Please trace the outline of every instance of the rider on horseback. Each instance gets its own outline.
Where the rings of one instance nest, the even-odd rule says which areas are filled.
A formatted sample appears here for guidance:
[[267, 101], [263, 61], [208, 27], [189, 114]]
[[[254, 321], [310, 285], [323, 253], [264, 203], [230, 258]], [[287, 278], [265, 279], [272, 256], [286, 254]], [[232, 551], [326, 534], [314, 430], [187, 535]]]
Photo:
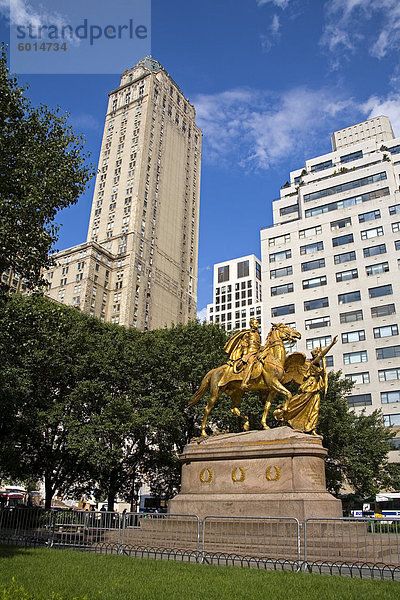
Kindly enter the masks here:
[[261, 347], [261, 338], [258, 330], [259, 326], [257, 319], [253, 318], [249, 322], [250, 329], [243, 330], [235, 334], [229, 339], [224, 348], [225, 352], [230, 355], [227, 362], [228, 368], [224, 376], [218, 386], [224, 386], [234, 373], [236, 375], [244, 371], [241, 378], [243, 378], [242, 389], [248, 389], [248, 384], [250, 380], [254, 365]]

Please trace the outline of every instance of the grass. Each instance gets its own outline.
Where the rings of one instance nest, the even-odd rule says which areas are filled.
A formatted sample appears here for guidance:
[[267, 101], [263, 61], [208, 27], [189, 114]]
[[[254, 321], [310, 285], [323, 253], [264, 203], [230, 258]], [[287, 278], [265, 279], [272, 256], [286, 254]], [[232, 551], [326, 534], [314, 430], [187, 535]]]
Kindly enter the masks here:
[[249, 599], [254, 600], [311, 600], [340, 599], [353, 600], [398, 599], [400, 595], [400, 582], [376, 581], [286, 572], [263, 571], [232, 567], [222, 567], [139, 559], [114, 555], [105, 556], [64, 550], [35, 549], [6, 546], [0, 548], [0, 600], [229, 600]]

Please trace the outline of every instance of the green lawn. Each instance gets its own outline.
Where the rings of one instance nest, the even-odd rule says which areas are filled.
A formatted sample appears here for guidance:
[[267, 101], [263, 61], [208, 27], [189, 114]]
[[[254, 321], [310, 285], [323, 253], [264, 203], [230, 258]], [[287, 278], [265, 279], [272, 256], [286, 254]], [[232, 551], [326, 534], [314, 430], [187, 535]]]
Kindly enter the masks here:
[[34, 549], [6, 546], [0, 548], [0, 600], [226, 600], [292, 600], [378, 599], [383, 600], [400, 598], [400, 582], [374, 581], [286, 572], [262, 571], [244, 568], [211, 566], [138, 559], [114, 555], [105, 556], [64, 550]]

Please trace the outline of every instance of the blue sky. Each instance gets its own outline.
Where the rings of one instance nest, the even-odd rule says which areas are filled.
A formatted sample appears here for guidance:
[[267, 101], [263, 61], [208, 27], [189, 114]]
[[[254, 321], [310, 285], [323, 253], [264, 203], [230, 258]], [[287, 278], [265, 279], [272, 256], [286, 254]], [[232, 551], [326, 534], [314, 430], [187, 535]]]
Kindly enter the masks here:
[[[260, 254], [259, 232], [261, 227], [272, 224], [271, 203], [288, 177], [289, 171], [303, 166], [304, 160], [330, 151], [330, 136], [333, 131], [379, 114], [385, 114], [391, 118], [395, 134], [400, 136], [400, 4], [397, 0], [203, 0], [152, 0], [152, 55], [159, 60], [196, 107], [198, 123], [204, 133], [203, 144], [199, 264], [198, 309], [203, 309], [212, 298], [212, 267], [214, 263], [251, 253]], [[97, 163], [100, 146], [108, 92], [119, 84], [119, 75], [31, 75], [19, 77], [21, 82], [30, 84], [28, 94], [34, 103], [43, 102], [69, 112], [71, 122], [76, 130], [85, 134], [93, 162]], [[59, 214], [58, 221], [62, 224], [58, 247], [62, 249], [85, 241], [94, 184], [93, 180], [90, 186], [77, 205]], [[9, 0], [0, 0], [1, 22], [1, 39], [8, 41], [6, 10]], [[124, 62], [127, 68], [133, 65], [128, 54]], [[17, 4], [28, 4], [23, 0], [10, 0]]]

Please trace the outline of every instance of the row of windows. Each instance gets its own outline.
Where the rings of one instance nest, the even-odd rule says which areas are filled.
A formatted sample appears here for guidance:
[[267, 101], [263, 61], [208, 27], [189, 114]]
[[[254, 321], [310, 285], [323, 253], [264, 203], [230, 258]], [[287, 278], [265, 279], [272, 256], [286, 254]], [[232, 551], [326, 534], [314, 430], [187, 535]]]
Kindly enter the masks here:
[[[350, 395], [347, 398], [349, 406], [353, 407], [362, 406], [367, 406], [372, 405], [372, 395], [369, 393], [360, 394]], [[400, 402], [400, 390], [396, 390], [388, 392], [381, 392], [380, 394], [381, 404], [395, 403]], [[383, 418], [385, 419], [386, 417], [390, 417], [393, 415], [388, 415]]]
[[[389, 272], [389, 262], [383, 262], [365, 266], [365, 272], [367, 276], [370, 276]], [[302, 281], [302, 285], [303, 289], [310, 289], [322, 286], [327, 285], [327, 279], [326, 275], [322, 275], [322, 276], [310, 278]], [[342, 282], [354, 279], [358, 279], [359, 275], [357, 267], [355, 268], [335, 273], [336, 282]], [[294, 291], [292, 282], [288, 284], [271, 287], [271, 296], [282, 294]], [[271, 279], [287, 276], [293, 273], [292, 267], [288, 267], [287, 269], [271, 270], [270, 275]], [[398, 264], [400, 269], [400, 258]]]
[[[322, 234], [322, 225], [317, 225], [305, 229], [299, 230], [298, 235], [299, 239], [302, 239]], [[381, 218], [381, 212], [379, 208], [375, 210], [369, 211], [358, 215], [358, 223], [364, 223]], [[330, 222], [330, 229], [334, 231], [349, 227], [352, 225], [352, 217], [346, 217]], [[291, 233], [285, 233], [285, 234], [278, 236], [269, 239], [269, 246], [271, 247], [290, 242], [291, 238]], [[392, 216], [400, 213], [400, 204], [389, 206], [389, 215]], [[320, 212], [328, 212], [329, 209], [323, 210]], [[336, 205], [332, 210], [338, 208]], [[362, 236], [361, 234], [362, 239], [367, 239]], [[388, 187], [384, 189], [388, 191]], [[378, 196], [374, 195], [374, 199]], [[310, 209], [313, 211], [317, 209]], [[329, 207], [331, 205], [325, 205]]]
[[[376, 359], [381, 360], [400, 357], [400, 345], [396, 345], [392, 346], [388, 346], [380, 348], [376, 348]], [[367, 350], [361, 350], [343, 354], [343, 361], [345, 365], [360, 363], [368, 361], [368, 355]]]
[[[305, 301], [303, 302], [305, 312], [306, 311], [329, 307], [329, 301], [328, 297], [323, 297]], [[393, 289], [391, 284], [386, 284], [368, 289], [368, 294], [371, 299], [387, 295], [393, 295]], [[356, 291], [348, 292], [342, 294], [338, 294], [338, 304], [341, 305], [354, 302], [361, 301], [361, 292], [357, 289]], [[294, 304], [293, 304], [271, 308], [271, 314], [273, 318], [284, 314], [290, 314], [295, 312]], [[281, 288], [287, 289], [287, 286], [276, 286], [275, 288], [271, 288], [271, 295], [276, 295], [277, 291], [281, 292]], [[287, 290], [289, 291], [293, 291], [293, 284], [287, 284], [292, 287]]]
[[[394, 304], [387, 304], [374, 307], [371, 307], [371, 317], [374, 318], [389, 316], [396, 313], [395, 306]], [[354, 322], [363, 320], [363, 310], [361, 309], [351, 311], [339, 314], [339, 319], [341, 324]], [[319, 317], [315, 319], [309, 319], [305, 321], [305, 325], [306, 329], [310, 329], [327, 326], [330, 326], [330, 316], [325, 316], [323, 317]], [[295, 312], [295, 308], [294, 304], [288, 304], [288, 305], [277, 307], [270, 310], [275, 312], [270, 316], [282, 316], [286, 314], [292, 314]]]
[[[329, 315], [307, 319], [305, 321], [305, 330], [311, 330], [331, 326], [331, 320]], [[394, 304], [390, 304], [370, 308], [372, 318], [387, 316], [389, 316], [396, 313]], [[360, 310], [351, 311], [339, 314], [340, 323], [342, 324], [351, 323], [363, 320], [363, 312], [361, 308]], [[387, 337], [389, 330], [385, 330], [385, 326], [374, 328], [374, 338]], [[396, 335], [395, 329], [391, 329], [391, 335]], [[349, 337], [347, 342], [357, 341]], [[291, 311], [281, 314], [289, 314], [295, 311]], [[391, 328], [396, 326], [387, 326]], [[351, 334], [342, 334], [346, 336]], [[286, 305], [291, 307], [294, 305]], [[344, 339], [342, 341], [346, 343]]]
[[[237, 278], [248, 277], [249, 275], [249, 260], [245, 260], [237, 263]], [[218, 268], [218, 283], [229, 281], [230, 277], [230, 269], [229, 265], [225, 265]], [[256, 262], [256, 277], [261, 281], [261, 265]]]
[[[313, 254], [324, 250], [324, 245], [323, 241], [318, 241], [310, 244], [300, 246], [300, 255]], [[275, 263], [292, 258], [292, 249], [285, 250], [269, 254], [269, 263]], [[379, 226], [361, 232], [361, 239], [366, 240], [385, 235], [383, 227]], [[386, 244], [380, 244], [378, 245], [364, 248], [363, 253], [364, 257], [368, 257], [380, 254], [386, 253]], [[332, 246], [336, 247], [354, 242], [354, 237], [352, 233], [332, 238]], [[355, 260], [356, 256], [355, 251], [351, 251], [334, 256], [334, 260], [335, 264], [346, 262], [350, 260]], [[400, 222], [392, 223], [392, 230], [395, 234], [400, 231]], [[395, 241], [395, 249], [398, 250], [400, 241]]]
[[389, 188], [385, 187], [380, 189], [344, 199], [339, 201], [335, 201], [327, 204], [318, 206], [305, 210], [305, 218], [308, 218], [347, 207], [354, 206], [372, 200], [389, 195]]
[[[399, 334], [398, 325], [395, 324], [373, 328], [373, 335], [375, 339], [395, 336]], [[358, 342], [361, 341], [365, 341], [366, 338], [365, 329], [355, 331], [345, 332], [341, 334], [342, 344]], [[306, 348], [311, 349], [317, 347], [323, 347], [329, 344], [332, 340], [330, 335], [326, 336], [322, 336], [314, 338], [308, 338], [306, 341]]]
[[[368, 258], [387, 253], [387, 247], [385, 243], [367, 247], [363, 249], [363, 257]], [[326, 263], [325, 257], [319, 259], [315, 259], [301, 263], [301, 271], [307, 271], [325, 267]], [[340, 264], [355, 261], [357, 257], [356, 251], [350, 251], [334, 255], [334, 264]], [[290, 249], [274, 253], [269, 255], [269, 263], [275, 263], [292, 258], [292, 251]], [[270, 278], [275, 278], [282, 277], [294, 273], [291, 266], [271, 270]], [[315, 252], [323, 249], [323, 241], [318, 243], [301, 247], [301, 254], [307, 254], [309, 250]], [[396, 251], [400, 250], [400, 240], [394, 241], [394, 247]], [[383, 235], [383, 233], [377, 235]]]
[[332, 195], [360, 187], [378, 182], [387, 179], [387, 175], [386, 172], [382, 172], [376, 174], [350, 181], [304, 195], [304, 201], [308, 202], [324, 197]]

